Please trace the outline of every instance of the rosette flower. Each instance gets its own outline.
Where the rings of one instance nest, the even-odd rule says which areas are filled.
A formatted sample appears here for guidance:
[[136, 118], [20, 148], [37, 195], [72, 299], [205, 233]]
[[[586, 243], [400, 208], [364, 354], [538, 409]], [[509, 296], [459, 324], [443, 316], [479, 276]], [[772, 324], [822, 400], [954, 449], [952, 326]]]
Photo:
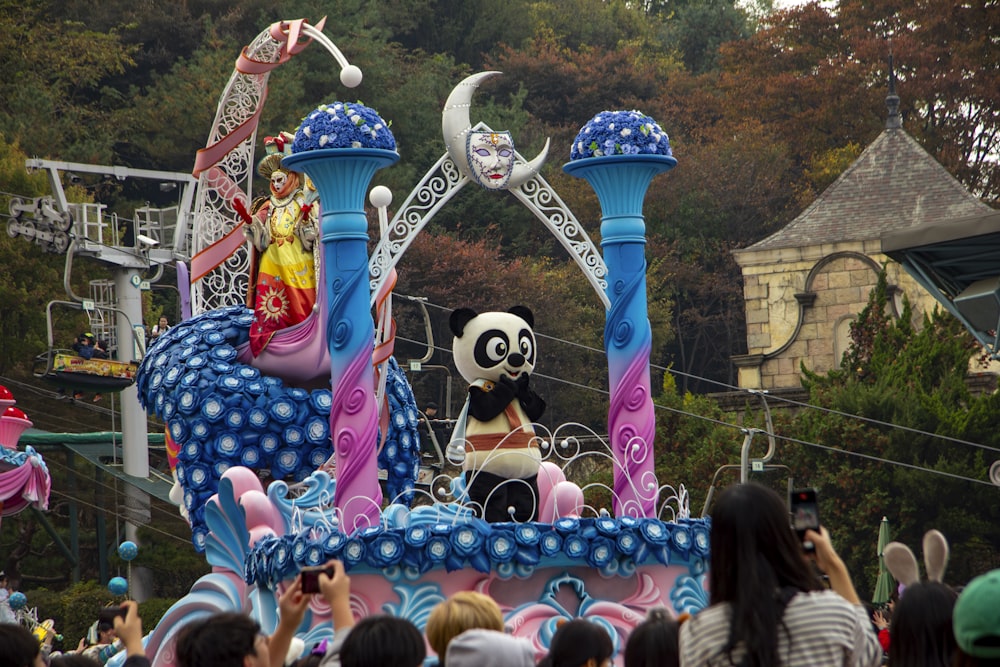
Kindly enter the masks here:
[[629, 528], [620, 530], [616, 538], [616, 546], [621, 553], [628, 556], [634, 555], [639, 545], [640, 540], [633, 529]]
[[325, 562], [323, 547], [319, 544], [311, 543], [307, 548], [301, 561], [307, 566], [313, 567], [321, 565]]
[[209, 484], [212, 480], [212, 476], [209, 468], [203, 464], [199, 463], [191, 463], [184, 468], [184, 474], [185, 480], [189, 488], [193, 490], [201, 490], [207, 488]]
[[668, 137], [656, 121], [640, 112], [633, 111], [602, 111], [585, 124], [576, 137], [571, 147], [570, 159], [575, 160], [587, 158], [618, 155], [653, 155], [672, 156]]
[[352, 567], [360, 563], [365, 559], [367, 548], [365, 541], [358, 536], [349, 537], [341, 552], [341, 557], [346, 567]]
[[200, 413], [209, 423], [216, 423], [223, 417], [226, 407], [221, 396], [215, 393], [211, 393], [202, 399], [203, 401], [201, 406]]
[[175, 443], [182, 443], [188, 438], [188, 425], [186, 421], [182, 420], [174, 420], [169, 423], [168, 429], [171, 437]]
[[580, 520], [573, 517], [559, 518], [553, 525], [553, 526], [557, 532], [564, 536], [577, 533], [580, 527]]
[[556, 532], [553, 531], [542, 534], [539, 545], [541, 553], [548, 557], [553, 557], [562, 552], [563, 538]]
[[316, 414], [308, 419], [305, 426], [305, 438], [310, 444], [317, 445], [328, 445], [330, 436], [329, 431], [329, 420]]
[[541, 533], [536, 525], [532, 523], [515, 524], [514, 535], [518, 545], [525, 546], [537, 546], [541, 539]]
[[304, 532], [294, 537], [292, 545], [292, 557], [297, 563], [301, 563], [304, 559], [305, 553], [311, 542], [310, 537], [308, 532]]
[[185, 415], [192, 415], [197, 411], [198, 405], [198, 397], [196, 393], [188, 389], [186, 389], [181, 391], [176, 400], [176, 410]]
[[231, 459], [239, 457], [242, 447], [242, 443], [240, 437], [235, 433], [227, 431], [223, 431], [213, 440], [213, 448], [218, 456]]
[[397, 531], [385, 531], [369, 543], [366, 556], [367, 563], [373, 567], [380, 569], [396, 565], [402, 560], [405, 550], [403, 535]]
[[621, 531], [621, 526], [619, 522], [612, 518], [608, 517], [600, 517], [593, 522], [598, 534], [609, 537], [616, 537]]
[[292, 422], [296, 415], [296, 411], [294, 403], [290, 400], [286, 398], [281, 398], [270, 403], [268, 410], [270, 417], [279, 424], [288, 424]]
[[671, 538], [672, 546], [680, 553], [686, 556], [692, 546], [691, 534], [687, 527], [678, 525], [672, 529]]
[[[291, 449], [284, 449], [274, 457], [271, 468], [274, 476], [280, 479], [292, 475], [300, 466], [301, 457], [298, 451]], [[264, 437], [261, 440], [263, 446]]]
[[452, 548], [451, 542], [446, 536], [440, 535], [432, 535], [426, 543], [423, 550], [428, 562], [431, 567], [438, 564], [444, 563], [450, 559]]
[[517, 541], [513, 530], [495, 528], [488, 537], [486, 543], [486, 552], [493, 563], [507, 563], [514, 559], [517, 553]]
[[334, 531], [323, 540], [322, 544], [324, 555], [326, 559], [339, 558], [343, 548], [347, 542], [347, 537], [342, 533], [338, 531]]
[[431, 537], [431, 534], [427, 527], [422, 525], [413, 525], [405, 528], [403, 532], [403, 539], [405, 550], [402, 559], [401, 564], [407, 567], [415, 568], [424, 571], [430, 568], [431, 564], [424, 557], [424, 549]]
[[254, 469], [259, 466], [261, 458], [261, 452], [259, 448], [255, 446], [245, 446], [240, 455], [240, 464], [246, 467]]
[[581, 559], [588, 553], [589, 549], [587, 541], [583, 537], [578, 534], [572, 534], [565, 537], [563, 544], [563, 552], [569, 557], [573, 559]]
[[614, 559], [616, 555], [615, 544], [609, 537], [597, 537], [589, 543], [589, 550], [586, 556], [587, 563], [592, 567], [600, 569], [606, 568]]
[[268, 414], [266, 410], [258, 406], [254, 406], [247, 413], [247, 420], [250, 426], [251, 427], [256, 430], [262, 430], [267, 427], [269, 420]]
[[700, 557], [704, 558], [709, 555], [710, 547], [710, 534], [708, 525], [694, 525], [691, 527], [692, 541], [692, 551]]
[[396, 143], [386, 121], [374, 110], [360, 103], [344, 103], [340, 101], [321, 105], [304, 118], [295, 134], [292, 146], [293, 153], [312, 150], [338, 148], [371, 148], [389, 150], [396, 150]]
[[670, 558], [670, 533], [664, 523], [657, 519], [641, 519], [639, 526], [639, 531], [645, 543], [645, 551], [641, 548], [636, 552], [635, 559], [637, 563], [642, 562], [650, 554], [663, 564], [669, 564]]
[[265, 433], [260, 436], [259, 445], [262, 451], [268, 454], [272, 454], [277, 451], [281, 444], [279, 437], [273, 433]]
[[445, 564], [448, 571], [460, 569], [464, 566], [463, 560], [467, 559], [470, 566], [481, 572], [489, 572], [491, 567], [490, 563], [485, 551], [486, 538], [492, 533], [491, 526], [481, 519], [473, 519], [467, 524], [456, 526], [452, 531], [450, 537], [452, 548], [452, 554]]
[[659, 546], [668, 544], [670, 536], [669, 532], [663, 523], [657, 519], [643, 519], [639, 526], [640, 533], [649, 544]]
[[482, 550], [487, 535], [492, 532], [490, 526], [481, 519], [473, 519], [469, 523], [456, 526], [451, 532], [451, 543], [456, 554], [463, 557], [468, 557]]
[[246, 413], [243, 409], [237, 408], [231, 408], [225, 412], [224, 422], [227, 428], [238, 431], [242, 429], [246, 422]]

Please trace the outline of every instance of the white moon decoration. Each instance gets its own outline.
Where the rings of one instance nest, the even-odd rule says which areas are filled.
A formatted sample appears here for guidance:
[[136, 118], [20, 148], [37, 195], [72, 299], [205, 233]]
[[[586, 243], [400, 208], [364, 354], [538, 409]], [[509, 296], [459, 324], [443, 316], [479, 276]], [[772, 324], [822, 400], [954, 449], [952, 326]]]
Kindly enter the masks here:
[[[472, 129], [470, 118], [471, 103], [474, 92], [485, 79], [501, 73], [497, 71], [486, 71], [469, 76], [455, 87], [446, 101], [442, 114], [442, 126], [443, 136], [449, 156], [461, 172], [470, 179], [479, 182], [470, 163], [467, 148], [468, 136]], [[547, 156], [550, 142], [547, 138], [544, 148], [533, 160], [514, 164], [511, 175], [503, 189], [517, 188], [538, 174]]]

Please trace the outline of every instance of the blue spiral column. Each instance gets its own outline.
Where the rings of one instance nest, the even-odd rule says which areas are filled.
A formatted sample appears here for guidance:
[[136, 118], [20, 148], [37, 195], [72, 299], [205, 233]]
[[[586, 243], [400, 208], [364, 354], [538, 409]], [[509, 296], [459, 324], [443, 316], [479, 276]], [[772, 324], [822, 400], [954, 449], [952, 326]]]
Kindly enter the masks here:
[[378, 524], [382, 496], [377, 476], [377, 443], [378, 421], [372, 360], [374, 344], [374, 324], [371, 316], [368, 265], [368, 221], [364, 211], [365, 195], [375, 171], [398, 162], [399, 156], [394, 150], [345, 148], [303, 151], [284, 158], [281, 163], [291, 169], [306, 173], [316, 186], [321, 201], [321, 233], [327, 302], [329, 312], [325, 333], [330, 354], [332, 403], [330, 415], [330, 430], [335, 454], [336, 480], [334, 503], [340, 515], [342, 531], [348, 535], [359, 529]]
[[616, 516], [655, 517], [658, 488], [654, 467], [655, 417], [651, 394], [649, 364], [652, 338], [647, 312], [645, 242], [645, 226], [642, 211], [645, 194], [653, 177], [674, 167], [677, 161], [672, 157], [660, 155], [612, 155], [574, 160], [562, 167], [567, 174], [587, 180], [598, 196], [602, 209], [601, 244], [608, 271], [608, 295], [611, 306], [607, 313], [604, 337], [609, 369], [610, 401], [608, 425], [612, 451], [615, 458], [614, 483], [614, 507]]

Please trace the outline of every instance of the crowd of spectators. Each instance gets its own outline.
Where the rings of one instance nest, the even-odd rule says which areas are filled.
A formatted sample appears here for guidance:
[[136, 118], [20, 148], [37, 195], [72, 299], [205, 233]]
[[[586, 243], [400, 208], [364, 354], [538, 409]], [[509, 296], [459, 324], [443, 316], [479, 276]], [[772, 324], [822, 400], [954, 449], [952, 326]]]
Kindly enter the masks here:
[[[277, 629], [269, 636], [245, 613], [218, 613], [187, 623], [176, 635], [174, 654], [178, 667], [422, 667], [608, 667], [617, 659], [627, 667], [709, 667], [725, 665], [748, 667], [875, 667], [886, 662], [893, 667], [1000, 667], [1000, 569], [978, 576], [959, 592], [942, 582], [931, 581], [907, 586], [888, 619], [884, 610], [874, 617], [863, 605], [825, 527], [805, 532], [809, 550], [790, 527], [787, 506], [778, 494], [759, 484], [738, 484], [718, 497], [712, 516], [708, 606], [694, 615], [675, 618], [667, 609], [655, 609], [631, 632], [618, 657], [611, 635], [601, 622], [582, 619], [561, 621], [550, 640], [548, 652], [538, 663], [531, 641], [506, 633], [501, 608], [488, 596], [474, 592], [461, 592], [438, 604], [427, 618], [424, 634], [408, 619], [379, 614], [356, 620], [350, 607], [351, 580], [340, 561], [330, 561], [318, 578], [319, 593], [330, 607], [334, 636], [308, 649], [295, 636], [313, 596], [303, 591], [301, 574], [279, 596]], [[22, 667], [76, 667], [100, 665], [108, 658], [78, 653], [47, 658], [37, 638], [18, 624], [0, 624], [0, 666]], [[142, 627], [135, 602], [125, 602], [112, 630], [117, 639], [106, 643], [126, 652], [125, 667], [149, 666], [142, 644]], [[880, 642], [876, 618], [888, 623], [882, 638], [888, 651]]]

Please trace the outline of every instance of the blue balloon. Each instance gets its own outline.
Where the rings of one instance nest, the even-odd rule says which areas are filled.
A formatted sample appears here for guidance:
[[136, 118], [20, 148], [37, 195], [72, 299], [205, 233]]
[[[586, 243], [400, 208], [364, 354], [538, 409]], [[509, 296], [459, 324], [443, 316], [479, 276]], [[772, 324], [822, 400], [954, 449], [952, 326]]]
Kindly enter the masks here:
[[123, 541], [118, 548], [118, 554], [124, 561], [131, 561], [138, 555], [138, 547], [133, 541]]
[[117, 575], [111, 579], [108, 584], [108, 588], [111, 593], [115, 595], [125, 595], [128, 591], [128, 584], [126, 579]]
[[12, 610], [18, 610], [26, 606], [27, 602], [27, 599], [24, 593], [20, 592], [16, 592], [11, 594], [8, 600], [9, 605]]

